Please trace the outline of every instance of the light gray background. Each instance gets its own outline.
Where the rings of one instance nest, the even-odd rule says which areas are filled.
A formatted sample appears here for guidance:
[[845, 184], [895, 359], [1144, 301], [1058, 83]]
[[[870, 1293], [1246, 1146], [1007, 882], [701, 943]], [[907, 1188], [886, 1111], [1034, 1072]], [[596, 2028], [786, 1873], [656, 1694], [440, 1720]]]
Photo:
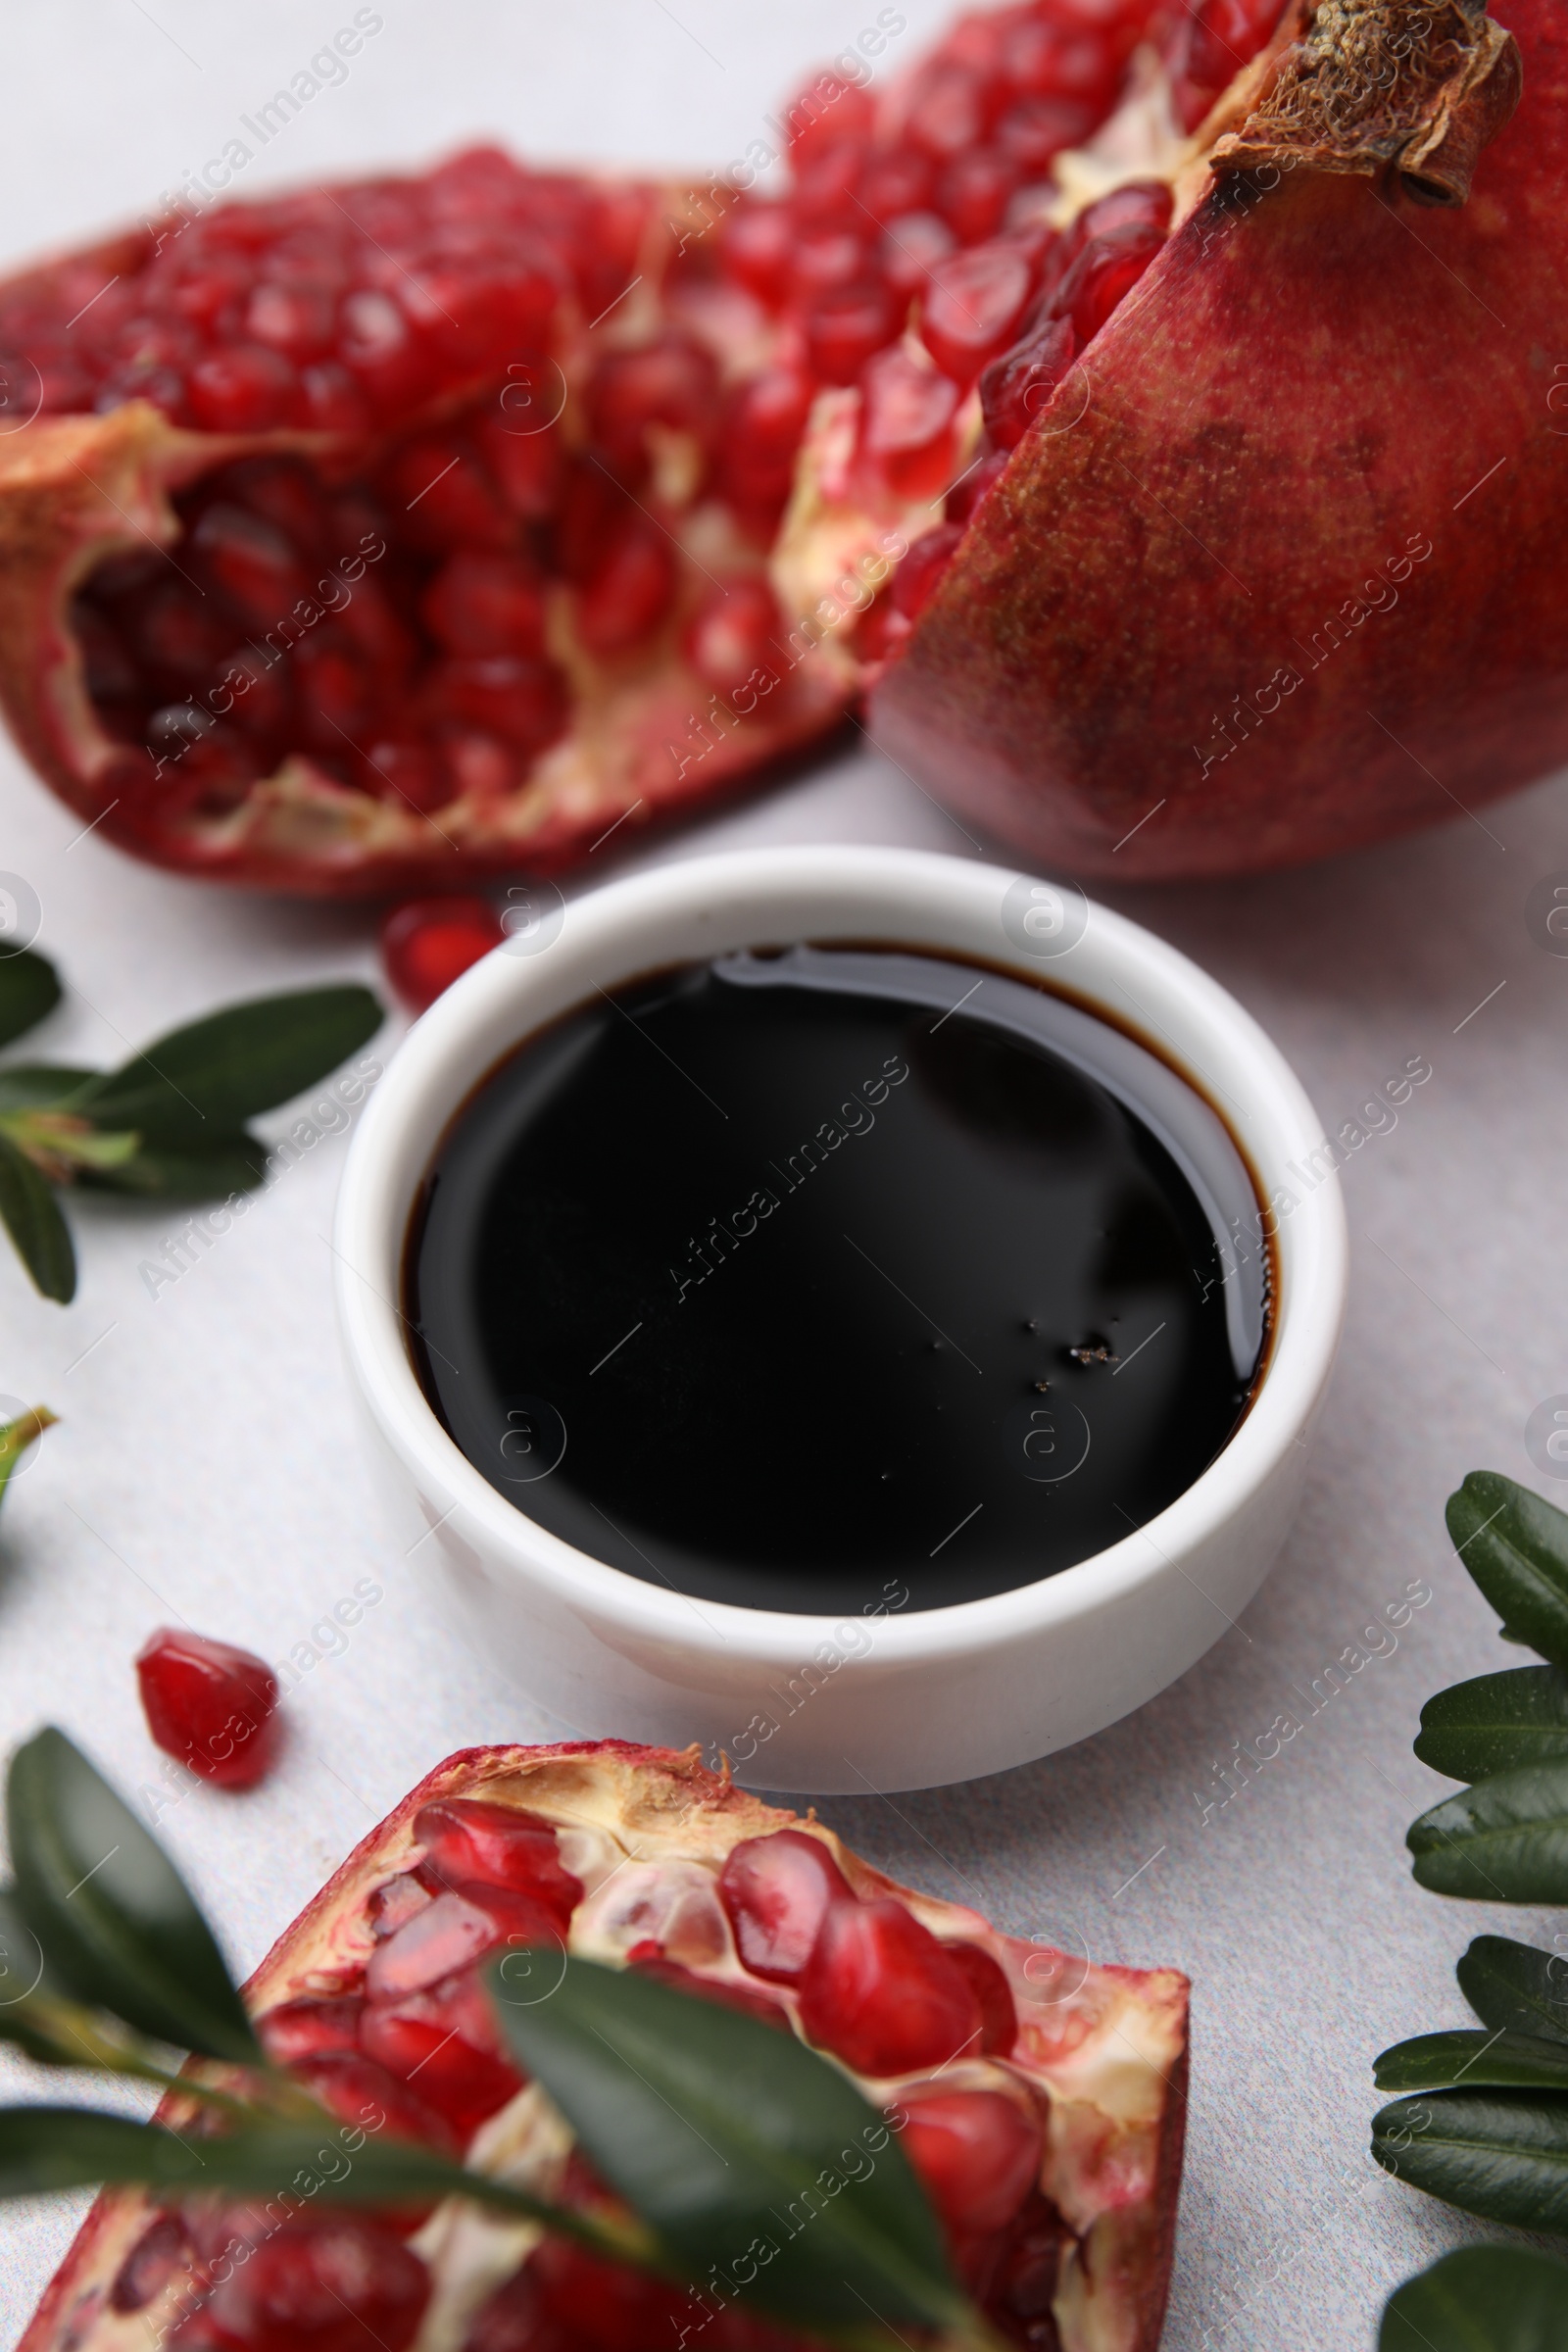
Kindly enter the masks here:
[[[1077, 1935], [1098, 1958], [1181, 1965], [1194, 1979], [1194, 2101], [1169, 2346], [1371, 2345], [1383, 2296], [1399, 2278], [1473, 2230], [1376, 2173], [1364, 2155], [1372, 2053], [1400, 2034], [1464, 2020], [1450, 1966], [1469, 1936], [1490, 1927], [1549, 1940], [1550, 1919], [1445, 1902], [1412, 1886], [1401, 1842], [1405, 1822], [1444, 1788], [1408, 1752], [1422, 1698], [1447, 1681], [1511, 1660], [1443, 1534], [1442, 1499], [1472, 1465], [1536, 1480], [1521, 1439], [1531, 1408], [1568, 1384], [1568, 1259], [1559, 1229], [1568, 1106], [1562, 1076], [1568, 966], [1531, 944], [1523, 909], [1530, 883], [1568, 862], [1568, 802], [1552, 784], [1409, 843], [1263, 882], [1103, 894], [1216, 971], [1293, 1056], [1331, 1132], [1413, 1053], [1436, 1074], [1347, 1171], [1354, 1284], [1346, 1345], [1300, 1524], [1263, 1592], [1203, 1662], [1138, 1718], [1049, 1763], [963, 1788], [826, 1802], [825, 1814], [878, 1863], [1026, 1932]], [[136, 1275], [166, 1221], [87, 1202], [74, 1210], [83, 1278], [70, 1310], [41, 1302], [0, 1250], [0, 1394], [51, 1402], [64, 1417], [12, 1489], [0, 1527], [0, 1732], [6, 1748], [45, 1719], [65, 1725], [131, 1790], [154, 1774], [129, 1661], [151, 1627], [175, 1616], [278, 1656], [368, 1573], [386, 1597], [291, 1701], [288, 1758], [265, 1790], [240, 1800], [199, 1788], [164, 1817], [164, 1831], [247, 1970], [345, 1851], [436, 1760], [459, 1745], [565, 1732], [479, 1662], [420, 1605], [379, 1527], [352, 1432], [328, 1300], [327, 1232], [343, 1146], [331, 1141], [290, 1173], [208, 1258], [154, 1302]], [[386, 28], [243, 176], [242, 187], [429, 156], [473, 134], [501, 134], [530, 155], [719, 168], [746, 145], [800, 73], [875, 19], [871, 0], [803, 0], [787, 13], [726, 0], [379, 1]], [[58, 0], [9, 17], [0, 237], [16, 261], [146, 209], [352, 17], [352, 1]], [[78, 828], [0, 745], [0, 866], [29, 878], [73, 995], [35, 1042], [51, 1057], [114, 1058], [160, 1028], [241, 994], [375, 969], [367, 916], [226, 896], [133, 866]], [[972, 844], [882, 760], [862, 752], [642, 855], [783, 841], [899, 842], [972, 853]], [[1413, 1578], [1430, 1580], [1434, 1600], [1226, 1809], [1201, 1818], [1217, 1763], [1252, 1741]], [[13, 2340], [64, 2247], [76, 2205], [0, 2213], [0, 2323]], [[932, 0], [906, 0], [905, 57], [946, 13]], [[0, 2086], [46, 2087], [10, 2064]]]

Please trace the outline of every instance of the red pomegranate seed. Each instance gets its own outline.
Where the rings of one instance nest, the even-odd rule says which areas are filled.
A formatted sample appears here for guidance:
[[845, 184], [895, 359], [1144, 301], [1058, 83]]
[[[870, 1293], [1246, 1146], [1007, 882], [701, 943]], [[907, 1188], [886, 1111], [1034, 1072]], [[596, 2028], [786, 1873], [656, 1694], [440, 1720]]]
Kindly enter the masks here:
[[286, 422], [297, 388], [294, 370], [281, 355], [262, 345], [241, 343], [201, 360], [190, 371], [188, 397], [196, 423], [211, 431], [252, 432]]
[[669, 329], [637, 350], [612, 353], [599, 362], [587, 386], [586, 405], [592, 438], [618, 475], [635, 485], [646, 475], [649, 461], [648, 428], [653, 425], [689, 432], [705, 443], [711, 432], [717, 400], [717, 368], [710, 354], [679, 329]]
[[963, 533], [956, 524], [944, 524], [913, 542], [895, 575], [891, 593], [894, 609], [912, 623], [930, 600]]
[[370, 430], [373, 414], [366, 397], [347, 370], [332, 362], [305, 368], [301, 370], [300, 422], [309, 429], [360, 436]]
[[360, 1994], [339, 1994], [324, 1996], [300, 1996], [264, 2013], [257, 2021], [257, 2031], [273, 2064], [287, 2066], [299, 2060], [328, 2052], [351, 2051], [358, 2047], [360, 2021], [366, 2004]]
[[508, 549], [514, 543], [515, 526], [471, 443], [460, 435], [418, 435], [404, 443], [387, 466], [386, 485], [398, 533], [430, 552], [443, 553], [458, 547]]
[[681, 2324], [692, 2325], [692, 2294], [636, 2270], [604, 2262], [563, 2238], [549, 2238], [535, 2251], [527, 2270], [552, 2329], [528, 2339], [537, 2352], [565, 2352], [567, 2346], [593, 2347], [593, 2352], [653, 2352], [653, 2348], [679, 2345]]
[[502, 943], [505, 936], [496, 909], [480, 897], [420, 898], [401, 905], [387, 916], [381, 928], [381, 954], [389, 981], [401, 1002], [416, 1015], [423, 1011], [467, 969]]
[[557, 1832], [549, 1823], [518, 1808], [477, 1799], [447, 1799], [424, 1805], [414, 1820], [413, 1835], [425, 1847], [420, 1873], [447, 1886], [475, 1881], [509, 1886], [533, 1897], [555, 1915], [564, 1933], [584, 1890], [581, 1882], [561, 1866]]
[[279, 1692], [276, 1679], [264, 1660], [240, 1648], [181, 1630], [163, 1628], [151, 1637], [135, 1660], [142, 1707], [155, 1743], [202, 1777], [229, 1789], [255, 1787], [274, 1762], [281, 1729], [275, 1715]]
[[705, 1978], [666, 1957], [657, 1942], [636, 1946], [627, 1955], [628, 1966], [662, 1984], [726, 2007], [786, 2032], [792, 2031], [788, 2014], [781, 2004], [765, 1995], [721, 1979]]
[[776, 308], [784, 298], [789, 280], [792, 252], [797, 232], [791, 208], [780, 203], [738, 204], [726, 215], [718, 229], [717, 248], [720, 270], [770, 308]]
[[745, 506], [764, 506], [783, 499], [791, 487], [795, 458], [808, 419], [816, 386], [804, 368], [777, 364], [739, 383], [730, 396], [718, 441], [723, 490], [730, 499]]
[[782, 1830], [765, 1837], [740, 1842], [731, 1850], [720, 1873], [719, 1891], [743, 1965], [753, 1974], [770, 1982], [792, 1983], [802, 1977], [824, 1920], [835, 1905], [856, 1905], [856, 1898], [824, 1842], [800, 1831]]
[[264, 280], [251, 294], [245, 316], [246, 332], [254, 341], [274, 348], [295, 361], [314, 359], [329, 351], [334, 338], [335, 303], [332, 290]]
[[954, 1941], [943, 1947], [964, 1974], [979, 2002], [982, 2016], [982, 2050], [989, 2055], [1007, 2056], [1016, 2041], [1018, 2029], [1015, 2005], [1006, 1975], [993, 1955], [976, 1943]]
[[929, 206], [934, 175], [929, 159], [911, 150], [875, 152], [868, 163], [858, 201], [873, 220], [886, 224], [903, 215], [921, 212]]
[[759, 668], [776, 671], [780, 659], [777, 642], [784, 628], [773, 592], [764, 577], [736, 578], [710, 593], [698, 610], [681, 639], [684, 659], [702, 681], [725, 698], [737, 691]]
[[805, 86], [790, 103], [783, 118], [790, 130], [791, 162], [798, 172], [826, 146], [847, 138], [868, 138], [875, 124], [875, 106], [869, 90], [829, 69]]
[[1029, 179], [1044, 179], [1058, 153], [1082, 143], [1092, 133], [1098, 119], [1098, 110], [1076, 99], [1060, 96], [1026, 95], [1015, 100], [998, 121], [995, 136], [997, 148], [1011, 161], [1020, 174]]
[[[477, 435], [485, 466], [513, 513], [529, 520], [543, 520], [554, 513], [560, 497], [562, 478], [562, 447], [559, 435], [536, 415], [535, 403], [549, 396], [547, 371], [526, 369], [502, 392], [502, 415], [486, 418]], [[510, 408], [506, 406], [508, 390], [519, 391], [524, 397]]]
[[412, 405], [432, 380], [432, 365], [411, 329], [407, 317], [388, 293], [362, 289], [348, 296], [340, 310], [338, 354], [361, 388], [377, 408], [390, 413]]
[[1132, 221], [1089, 240], [1077, 258], [1054, 299], [1057, 307], [1069, 313], [1081, 345], [1088, 345], [1136, 284], [1166, 241], [1161, 230]]
[[295, 548], [277, 527], [237, 507], [220, 503], [208, 507], [191, 534], [190, 547], [207, 581], [219, 588], [244, 623], [264, 634], [290, 615], [297, 601], [308, 594], [311, 578]]
[[1017, 177], [1017, 168], [1006, 154], [994, 149], [980, 149], [952, 159], [939, 175], [935, 196], [936, 209], [953, 229], [959, 245], [975, 245], [995, 234], [1002, 225]]
[[1091, 28], [1075, 28], [1040, 18], [1018, 25], [1003, 43], [1002, 68], [1014, 88], [1026, 92], [1073, 98], [1094, 103], [1097, 115], [1105, 111], [1114, 92], [1122, 62], [1116, 43], [1105, 40]]
[[864, 279], [820, 293], [808, 310], [805, 320], [809, 367], [820, 382], [836, 385], [852, 384], [867, 362], [888, 343], [898, 325], [899, 304], [890, 289], [873, 279]]
[[966, 525], [983, 499], [1005, 470], [1010, 453], [1004, 450], [991, 450], [979, 458], [949, 491], [945, 503], [945, 518], [950, 522]]
[[164, 2289], [176, 2271], [189, 2266], [191, 2247], [185, 2228], [179, 2217], [167, 2214], [156, 2218], [138, 2238], [116, 2275], [109, 2295], [110, 2310], [126, 2316], [146, 2308]]
[[358, 2052], [325, 2051], [295, 2060], [291, 2070], [339, 2122], [457, 2154], [457, 2138], [446, 2119], [417, 2095], [417, 2088], [399, 2082], [384, 2066]]
[[545, 627], [544, 582], [533, 566], [518, 557], [465, 550], [451, 557], [427, 586], [420, 600], [420, 614], [436, 641], [454, 653], [473, 655], [533, 654], [543, 650]]
[[381, 1940], [390, 1936], [416, 1912], [427, 1908], [433, 1898], [429, 1890], [421, 1886], [412, 1871], [405, 1871], [383, 1884], [372, 1892], [368, 1902], [368, 1913], [373, 1934]]
[[923, 366], [906, 349], [895, 346], [872, 359], [861, 377], [863, 398], [858, 444], [861, 459], [875, 470], [885, 488], [900, 499], [935, 498], [953, 471], [953, 424], [960, 397], [953, 379], [929, 365]]
[[463, 2143], [522, 2087], [523, 2077], [505, 2053], [490, 2003], [470, 1973], [461, 1972], [396, 2003], [372, 2006], [366, 2014], [361, 2035], [365, 2054], [402, 2082], [414, 2083], [419, 2098], [446, 2118]]
[[150, 667], [181, 682], [205, 678], [229, 650], [231, 624], [225, 626], [208, 599], [201, 602], [183, 583], [173, 582], [156, 589], [142, 601], [131, 600], [126, 612], [135, 650]]
[[1173, 206], [1173, 191], [1168, 181], [1128, 181], [1089, 205], [1075, 218], [1070, 232], [1070, 250], [1074, 256], [1091, 238], [1136, 222], [1162, 231], [1168, 231]]
[[997, 242], [962, 252], [937, 267], [921, 307], [921, 335], [934, 360], [962, 387], [967, 389], [986, 364], [1013, 341], [1032, 288], [1028, 260], [1015, 248]]
[[292, 654], [300, 730], [308, 744], [338, 759], [356, 750], [373, 714], [375, 691], [369, 671], [354, 648], [331, 629], [319, 629], [299, 643]]
[[1039, 2179], [1043, 2150], [1040, 2123], [1019, 2102], [996, 2090], [958, 2090], [918, 2094], [901, 2102], [908, 2119], [901, 2142], [952, 2230], [961, 2235], [996, 2232], [1012, 2219]]
[[566, 719], [567, 706], [564, 678], [552, 662], [508, 656], [444, 659], [430, 673], [425, 686], [433, 717], [456, 716], [530, 753], [557, 739]]
[[866, 268], [865, 241], [857, 228], [826, 227], [798, 236], [791, 250], [790, 288], [796, 299], [806, 303], [830, 289], [850, 284], [863, 276]]
[[1071, 318], [1049, 317], [1015, 347], [985, 369], [980, 380], [980, 394], [987, 430], [993, 442], [1005, 452], [1015, 447], [1072, 367], [1080, 344]]
[[940, 163], [977, 147], [984, 141], [992, 90], [987, 77], [960, 65], [940, 63], [924, 70], [917, 92], [903, 127], [906, 143]]
[[932, 272], [956, 248], [956, 240], [949, 225], [934, 213], [915, 213], [895, 218], [885, 228], [878, 250], [877, 265], [886, 283], [905, 303], [926, 293], [932, 281]]
[[286, 458], [262, 458], [239, 463], [224, 472], [219, 499], [204, 510], [204, 518], [230, 500], [272, 526], [294, 549], [314, 556], [320, 553], [330, 518], [320, 480], [300, 462]]
[[796, 220], [802, 224], [823, 220], [834, 221], [850, 214], [857, 201], [867, 159], [867, 142], [862, 139], [836, 139], [820, 148], [797, 170], [792, 205]]
[[367, 1966], [367, 1994], [372, 2002], [397, 2000], [423, 1989], [509, 1943], [560, 1946], [562, 1938], [554, 1912], [530, 1896], [507, 1887], [476, 1883], [442, 1894], [378, 1946]]
[[880, 1899], [829, 1907], [800, 1984], [802, 2028], [808, 2041], [835, 2054], [861, 2075], [888, 2076], [943, 2065], [978, 2043], [983, 2026], [980, 2005], [963, 1971], [900, 1901]]
[[363, 2218], [322, 2216], [293, 2222], [254, 2246], [246, 2263], [230, 2267], [199, 2317], [219, 2345], [241, 2352], [363, 2352], [369, 2342], [387, 2352], [407, 2352], [418, 2330], [431, 2289], [426, 2266], [385, 2226]]
[[668, 539], [654, 529], [634, 523], [619, 535], [580, 595], [577, 613], [578, 632], [587, 651], [602, 658], [627, 653], [642, 644], [666, 615], [675, 589], [675, 559]]
[[428, 814], [448, 805], [454, 796], [454, 785], [447, 761], [438, 748], [420, 741], [372, 741], [365, 755], [365, 767], [357, 780], [379, 798], [420, 813]]

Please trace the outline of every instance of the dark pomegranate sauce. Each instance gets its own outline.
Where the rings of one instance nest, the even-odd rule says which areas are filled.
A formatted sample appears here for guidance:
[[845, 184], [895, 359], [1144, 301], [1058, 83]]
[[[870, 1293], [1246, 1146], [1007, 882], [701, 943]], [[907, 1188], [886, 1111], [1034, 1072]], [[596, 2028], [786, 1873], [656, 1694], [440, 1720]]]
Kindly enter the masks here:
[[1122, 1539], [1182, 1494], [1225, 1445], [1247, 1406], [1265, 1348], [1269, 1282], [1252, 1183], [1224, 1124], [1191, 1086], [1122, 1032], [1040, 989], [970, 965], [907, 954], [796, 948], [676, 969], [599, 998], [525, 1041], [469, 1099], [439, 1146], [411, 1229], [405, 1299], [425, 1393], [467, 1458], [529, 1517], [603, 1562], [695, 1597], [788, 1610], [861, 1613], [894, 1586], [904, 1606], [945, 1606], [1034, 1583]]

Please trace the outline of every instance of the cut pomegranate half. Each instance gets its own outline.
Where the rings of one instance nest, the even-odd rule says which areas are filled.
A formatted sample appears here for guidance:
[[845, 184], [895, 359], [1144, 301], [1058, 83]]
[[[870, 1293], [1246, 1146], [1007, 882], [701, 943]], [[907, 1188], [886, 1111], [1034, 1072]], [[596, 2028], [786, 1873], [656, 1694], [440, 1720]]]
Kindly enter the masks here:
[[[767, 1806], [685, 1754], [606, 1742], [469, 1750], [441, 1766], [357, 1850], [276, 1944], [245, 1991], [269, 2051], [347, 2119], [379, 2110], [389, 2127], [574, 2203], [603, 2197], [549, 2102], [517, 2076], [474, 1973], [478, 1935], [438, 1982], [397, 1959], [405, 1938], [459, 1902], [524, 1933], [538, 1894], [572, 1890], [564, 1922], [570, 1950], [747, 2010], [840, 2053], [878, 2004], [889, 2020], [866, 2094], [894, 2116], [949, 2232], [955, 2262], [1002, 2340], [1073, 2352], [1155, 2352], [1166, 2295], [1181, 2160], [1186, 2078], [1186, 1980], [1174, 1972], [1065, 1966], [1060, 1955], [998, 1934], [975, 1913], [897, 1886], [850, 1852], [821, 1825]], [[662, 2343], [685, 2291], [549, 2238], [534, 2244], [479, 2210], [288, 2218], [203, 2198], [165, 2214], [141, 2191], [100, 2196], [18, 2352], [120, 2352], [134, 2340], [171, 2340], [186, 2352], [339, 2352], [372, 2334], [392, 2351], [413, 2341], [426, 2311], [439, 2315], [440, 2341], [467, 2352], [627, 2352]], [[713, 2323], [714, 2352], [794, 2352], [800, 2339], [740, 2310]], [[497, 1873], [404, 1909], [387, 1892], [427, 1877], [432, 1860]], [[913, 2059], [914, 2025], [937, 2014], [966, 2048]], [[177, 2127], [190, 2106], [174, 2094], [161, 2112]], [[671, 1948], [646, 1931], [654, 1915], [667, 1919]]]

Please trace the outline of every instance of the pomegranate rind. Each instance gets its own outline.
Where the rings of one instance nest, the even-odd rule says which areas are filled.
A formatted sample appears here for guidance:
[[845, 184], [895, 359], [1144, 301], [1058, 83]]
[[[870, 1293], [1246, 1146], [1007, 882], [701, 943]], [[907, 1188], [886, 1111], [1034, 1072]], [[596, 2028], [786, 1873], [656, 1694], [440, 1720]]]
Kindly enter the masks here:
[[[938, 1937], [978, 1941], [1005, 1969], [1019, 2013], [1020, 2041], [1005, 2070], [994, 2061], [959, 2061], [944, 2073], [944, 2087], [1020, 2082], [1046, 2093], [1050, 2108], [1041, 2184], [1075, 2233], [1058, 2283], [1054, 2315], [1063, 2352], [1156, 2352], [1168, 2290], [1186, 2117], [1188, 1981], [1177, 1971], [1088, 1964], [995, 1931], [978, 1912], [904, 1886], [857, 1856], [817, 1819], [771, 1806], [705, 1767], [696, 1748], [680, 1752], [611, 1740], [545, 1747], [508, 1746], [466, 1749], [440, 1764], [356, 1849], [275, 1943], [242, 1990], [253, 2014], [334, 1985], [374, 1947], [367, 1906], [376, 1888], [419, 1859], [413, 1820], [433, 1799], [466, 1796], [518, 1805], [641, 1866], [645, 1885], [710, 1884], [736, 1843], [790, 1827], [820, 1839], [860, 1897], [894, 1896]], [[101, 2193], [21, 2340], [17, 2352], [145, 2352], [175, 2310], [176, 2282], [139, 2313], [116, 2314], [108, 2290], [154, 2210], [142, 2191]], [[496, 2261], [488, 2220], [443, 2208], [418, 2240], [437, 2276], [423, 2341], [478, 2298], [452, 2271]], [[517, 2110], [542, 2103], [530, 2089], [486, 2127], [468, 2161], [516, 2166], [530, 2151], [558, 2169], [563, 2153], [559, 2125]], [[638, 1936], [635, 1886], [597, 1905], [592, 1893], [574, 1916], [569, 1948], [603, 1960], [621, 1956]], [[514, 2268], [537, 2232], [504, 2224], [503, 2255]], [[707, 1976], [742, 1975], [732, 1950], [702, 1969]], [[190, 2106], [172, 2094], [158, 2112], [178, 2124]], [[867, 2095], [885, 2099], [891, 2086], [871, 2084]], [[223, 2069], [203, 2065], [209, 2080], [224, 2081]]]
[[1568, 288], [1560, 218], [1568, 157], [1568, 40], [1539, 0], [1520, 0], [1508, 13], [1524, 60], [1525, 103], [1484, 157], [1467, 206], [1437, 212], [1358, 180], [1302, 170], [1208, 191], [1043, 411], [971, 525], [906, 647], [873, 694], [873, 733], [922, 785], [1043, 863], [1132, 879], [1233, 874], [1285, 865], [1452, 817], [1544, 773], [1568, 757], [1568, 667], [1562, 653], [1561, 437], [1568, 391], [1530, 321], [1559, 313]]

